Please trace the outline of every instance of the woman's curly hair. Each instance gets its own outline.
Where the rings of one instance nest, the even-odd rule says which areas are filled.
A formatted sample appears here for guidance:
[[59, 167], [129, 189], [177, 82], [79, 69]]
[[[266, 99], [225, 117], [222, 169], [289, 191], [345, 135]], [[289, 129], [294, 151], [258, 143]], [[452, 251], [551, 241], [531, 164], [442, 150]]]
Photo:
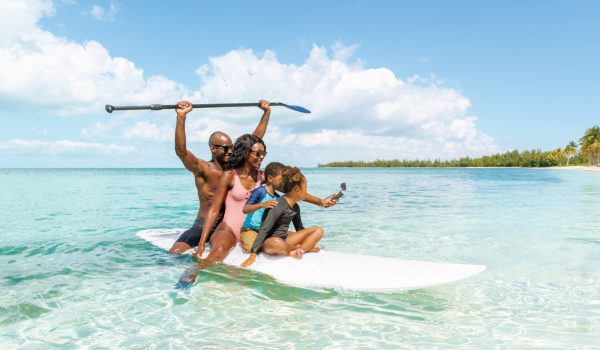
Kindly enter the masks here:
[[254, 144], [259, 143], [263, 145], [266, 152], [266, 146], [261, 138], [255, 135], [251, 134], [245, 134], [239, 137], [238, 137], [233, 146], [232, 150], [232, 154], [229, 160], [225, 165], [225, 170], [237, 169], [243, 165], [245, 160], [248, 156]]
[[296, 186], [301, 186], [306, 180], [305, 176], [301, 172], [299, 168], [295, 167], [287, 167], [283, 172], [283, 192], [288, 193], [292, 191]]

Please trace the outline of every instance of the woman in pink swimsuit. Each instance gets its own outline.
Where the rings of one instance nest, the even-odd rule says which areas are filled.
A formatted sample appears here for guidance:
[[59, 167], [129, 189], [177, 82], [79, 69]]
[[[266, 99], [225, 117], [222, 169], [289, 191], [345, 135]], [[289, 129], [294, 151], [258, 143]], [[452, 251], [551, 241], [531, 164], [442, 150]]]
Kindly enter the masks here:
[[259, 187], [263, 179], [263, 173], [259, 170], [266, 153], [266, 147], [261, 138], [251, 134], [246, 134], [241, 136], [235, 141], [230, 159], [226, 165], [224, 174], [218, 186], [212, 203], [207, 216], [195, 257], [199, 259], [204, 251], [205, 244], [210, 230], [218, 216], [224, 200], [225, 202], [225, 211], [223, 220], [215, 230], [210, 240], [212, 248], [207, 258], [200, 261], [201, 267], [205, 267], [216, 261], [222, 261], [239, 240], [241, 227], [246, 217], [242, 210], [253, 189]]

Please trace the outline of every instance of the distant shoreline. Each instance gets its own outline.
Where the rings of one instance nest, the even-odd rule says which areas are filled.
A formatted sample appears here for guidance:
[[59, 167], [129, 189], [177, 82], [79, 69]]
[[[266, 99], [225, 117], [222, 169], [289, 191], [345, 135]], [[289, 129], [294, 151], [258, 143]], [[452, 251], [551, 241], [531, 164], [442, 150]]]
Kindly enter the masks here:
[[[565, 166], [543, 167], [463, 167], [392, 167], [379, 167], [367, 166], [361, 167], [357, 166], [347, 167], [335, 166], [331, 167], [319, 166], [301, 166], [300, 169], [350, 169], [354, 168], [361, 169], [440, 169], [539, 169], [574, 170], [585, 171], [600, 172], [600, 167], [596, 166]], [[0, 167], [0, 171], [3, 170], [186, 170], [182, 167], [142, 167], [136, 168], [126, 167], [122, 168], [114, 167], [75, 167], [71, 168], [67, 167], [61, 167], [47, 168], [43, 167], [39, 168], [6, 167], [4, 168]]]
[[354, 168], [365, 169], [371, 168], [376, 169], [527, 169], [566, 170], [574, 170], [587, 171], [600, 172], [600, 167], [596, 166], [565, 166], [543, 167], [440, 167], [442, 166], [436, 167], [372, 167], [368, 166], [362, 167], [358, 166], [346, 167], [330, 167], [320, 166], [319, 169], [350, 169]]
[[558, 166], [556, 167], [549, 167], [549, 169], [569, 170], [574, 170], [591, 171], [600, 172], [600, 167], [598, 166]]

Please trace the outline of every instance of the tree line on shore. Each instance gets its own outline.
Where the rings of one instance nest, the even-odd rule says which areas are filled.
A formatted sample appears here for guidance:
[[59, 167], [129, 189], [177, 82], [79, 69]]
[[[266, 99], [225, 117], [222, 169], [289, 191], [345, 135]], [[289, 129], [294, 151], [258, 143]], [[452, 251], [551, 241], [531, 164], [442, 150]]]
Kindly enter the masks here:
[[593, 165], [600, 166], [600, 126], [595, 126], [586, 130], [584, 136], [580, 139], [578, 144], [572, 141], [565, 148], [558, 148], [551, 151], [531, 150], [521, 151], [515, 150], [477, 158], [464, 157], [452, 160], [400, 160], [396, 159], [392, 160], [358, 161], [342, 161], [319, 164], [318, 167], [545, 167], [579, 165]]

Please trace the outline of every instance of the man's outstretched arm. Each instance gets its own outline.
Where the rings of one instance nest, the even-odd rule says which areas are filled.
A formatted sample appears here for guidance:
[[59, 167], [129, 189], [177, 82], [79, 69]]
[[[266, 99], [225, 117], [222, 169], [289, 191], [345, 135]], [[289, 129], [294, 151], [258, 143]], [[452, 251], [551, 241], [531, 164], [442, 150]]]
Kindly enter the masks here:
[[181, 160], [186, 168], [187, 169], [195, 174], [199, 174], [201, 170], [200, 163], [199, 165], [200, 160], [191, 152], [187, 150], [186, 145], [185, 120], [187, 115], [192, 109], [192, 104], [187, 101], [180, 101], [176, 110], [177, 115], [177, 119], [175, 133], [175, 151], [177, 155]]
[[262, 139], [266, 133], [267, 128], [268, 124], [270, 118], [271, 110], [269, 103], [269, 101], [262, 99], [259, 102], [260, 106], [258, 107], [264, 111], [264, 112], [259, 123], [256, 128], [252, 134], [261, 138]]

